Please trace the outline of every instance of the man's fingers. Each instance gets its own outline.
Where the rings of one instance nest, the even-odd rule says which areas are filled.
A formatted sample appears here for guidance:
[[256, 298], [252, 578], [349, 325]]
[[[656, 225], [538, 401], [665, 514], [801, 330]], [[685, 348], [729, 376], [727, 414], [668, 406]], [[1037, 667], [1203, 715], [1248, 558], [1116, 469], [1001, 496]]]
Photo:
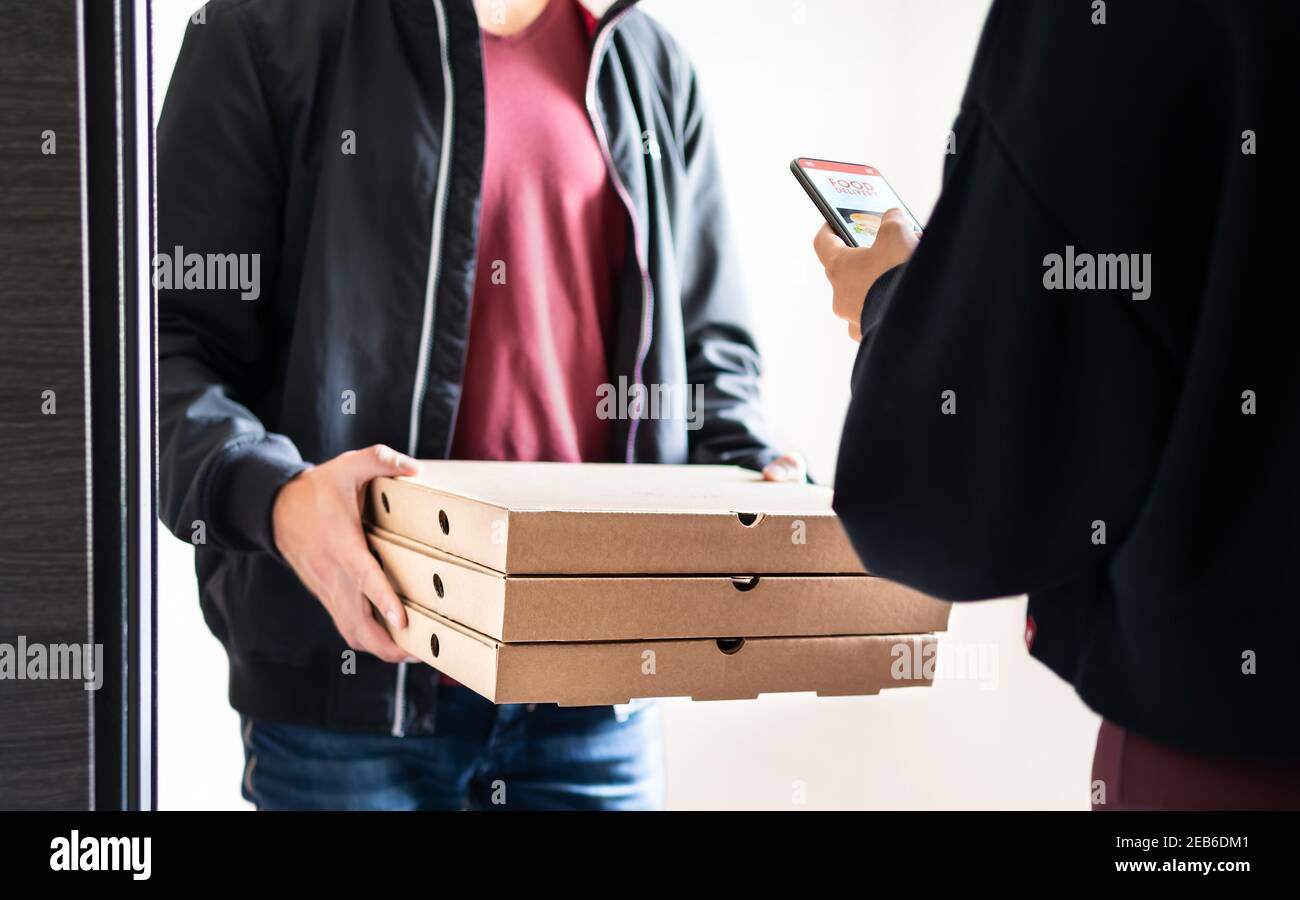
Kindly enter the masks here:
[[409, 654], [395, 643], [389, 633], [367, 612], [356, 626], [354, 637], [361, 645], [363, 650], [389, 663], [399, 663], [407, 660]]
[[351, 459], [353, 476], [359, 483], [381, 476], [417, 475], [421, 469], [418, 461], [385, 445], [377, 444], [356, 452]]
[[813, 244], [815, 252], [824, 267], [829, 267], [834, 259], [847, 248], [843, 241], [828, 224], [823, 224], [816, 234]]
[[800, 453], [787, 453], [765, 466], [762, 473], [766, 480], [776, 482], [806, 481], [807, 471], [806, 461]]
[[364, 548], [364, 538], [363, 546], [357, 549], [349, 562], [349, 567], [355, 587], [379, 612], [394, 628], [404, 628], [407, 623], [406, 613], [400, 600], [374, 556]]

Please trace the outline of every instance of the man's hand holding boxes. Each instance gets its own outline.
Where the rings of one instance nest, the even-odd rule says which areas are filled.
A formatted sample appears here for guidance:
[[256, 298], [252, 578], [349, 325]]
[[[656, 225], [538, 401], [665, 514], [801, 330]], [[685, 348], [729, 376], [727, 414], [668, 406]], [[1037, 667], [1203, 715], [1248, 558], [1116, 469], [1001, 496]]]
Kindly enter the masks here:
[[806, 483], [769, 484], [756, 473], [732, 466], [701, 466], [425, 461], [418, 477], [376, 478], [369, 487], [364, 511], [369, 545], [407, 608], [408, 626], [391, 630], [401, 648], [496, 703], [555, 703], [567, 706], [619, 704], [642, 697], [752, 698], [762, 693], [812, 691], [822, 695], [871, 695], [884, 688], [929, 685], [933, 668], [913, 663], [933, 657], [936, 632], [946, 630], [949, 605], [865, 572], [831, 508], [830, 489]]

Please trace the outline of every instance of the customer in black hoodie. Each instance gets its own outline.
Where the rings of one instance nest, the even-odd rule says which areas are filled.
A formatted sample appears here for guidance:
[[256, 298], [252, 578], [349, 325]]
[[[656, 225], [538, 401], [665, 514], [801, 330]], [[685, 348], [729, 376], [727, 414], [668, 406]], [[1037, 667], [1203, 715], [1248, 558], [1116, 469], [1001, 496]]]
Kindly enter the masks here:
[[1265, 228], [1266, 213], [1295, 214], [1300, 198], [1293, 161], [1300, 16], [1296, 4], [1003, 2], [990, 12], [958, 118], [943, 191], [919, 247], [898, 216], [889, 216], [871, 249], [848, 249], [825, 228], [816, 245], [835, 289], [835, 309], [862, 342], [838, 465], [835, 505], [869, 570], [955, 601], [1029, 594], [1026, 636], [1033, 654], [1066, 679], [1104, 720], [1095, 766], [1107, 807], [1300, 805], [1300, 748], [1295, 641], [1300, 631], [1300, 321], [1294, 276], [1296, 228]]

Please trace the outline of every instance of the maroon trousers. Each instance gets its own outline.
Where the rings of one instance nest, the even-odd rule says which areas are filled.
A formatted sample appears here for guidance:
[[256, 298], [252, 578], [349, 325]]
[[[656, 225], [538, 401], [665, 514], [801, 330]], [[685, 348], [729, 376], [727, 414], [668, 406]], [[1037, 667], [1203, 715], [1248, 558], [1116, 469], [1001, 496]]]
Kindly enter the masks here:
[[1197, 756], [1149, 741], [1104, 719], [1098, 735], [1092, 771], [1094, 811], [1131, 810], [1233, 810], [1300, 809], [1300, 762], [1248, 762]]

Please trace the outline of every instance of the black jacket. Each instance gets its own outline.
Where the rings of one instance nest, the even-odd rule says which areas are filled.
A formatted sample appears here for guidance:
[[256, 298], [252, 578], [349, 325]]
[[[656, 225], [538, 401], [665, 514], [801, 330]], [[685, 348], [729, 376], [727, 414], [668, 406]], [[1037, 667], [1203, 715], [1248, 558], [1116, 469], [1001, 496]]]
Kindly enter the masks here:
[[[948, 599], [967, 600], [1028, 593], [1032, 653], [1071, 683], [1095, 711], [1140, 735], [1191, 751], [1247, 757], [1300, 757], [1295, 636], [1300, 633], [1300, 357], [1293, 267], [1295, 228], [1267, 228], [1270, 209], [1292, 214], [1300, 205], [1293, 159], [1299, 24], [1296, 4], [1203, 2], [1110, 4], [1106, 25], [1092, 25], [1090, 4], [997, 2], [987, 22], [955, 129], [956, 152], [947, 162], [944, 189], [916, 254], [872, 287], [863, 312], [864, 333], [837, 471], [836, 506], [868, 568]], [[1134, 300], [1132, 290], [1046, 290], [1047, 258], [1077, 253], [1150, 253], [1150, 297]], [[946, 391], [955, 392], [955, 415], [943, 411]]]
[[[424, 733], [434, 730], [436, 675], [359, 654], [357, 674], [341, 675], [344, 645], [326, 613], [274, 551], [269, 514], [276, 490], [307, 464], [380, 441], [424, 459], [448, 454], [460, 393], [473, 283], [484, 132], [484, 95], [478, 25], [471, 0], [215, 0], [187, 34], [171, 81], [158, 131], [159, 248], [163, 253], [260, 253], [261, 297], [246, 301], [234, 290], [162, 290], [159, 296], [161, 517], [175, 534], [189, 540], [202, 521], [206, 542], [197, 546], [197, 567], [205, 619], [229, 652], [231, 703], [250, 717], [340, 729]], [[748, 326], [710, 134], [692, 69], [670, 37], [649, 18], [620, 1], [595, 23], [587, 105], [614, 181], [631, 210], [629, 261], [617, 295], [610, 382], [704, 386], [703, 427], [689, 431], [682, 420], [618, 421], [613, 458], [646, 462], [732, 462], [758, 468], [771, 459], [758, 408], [759, 359]], [[346, 131], [353, 135], [355, 154], [341, 152]]]

